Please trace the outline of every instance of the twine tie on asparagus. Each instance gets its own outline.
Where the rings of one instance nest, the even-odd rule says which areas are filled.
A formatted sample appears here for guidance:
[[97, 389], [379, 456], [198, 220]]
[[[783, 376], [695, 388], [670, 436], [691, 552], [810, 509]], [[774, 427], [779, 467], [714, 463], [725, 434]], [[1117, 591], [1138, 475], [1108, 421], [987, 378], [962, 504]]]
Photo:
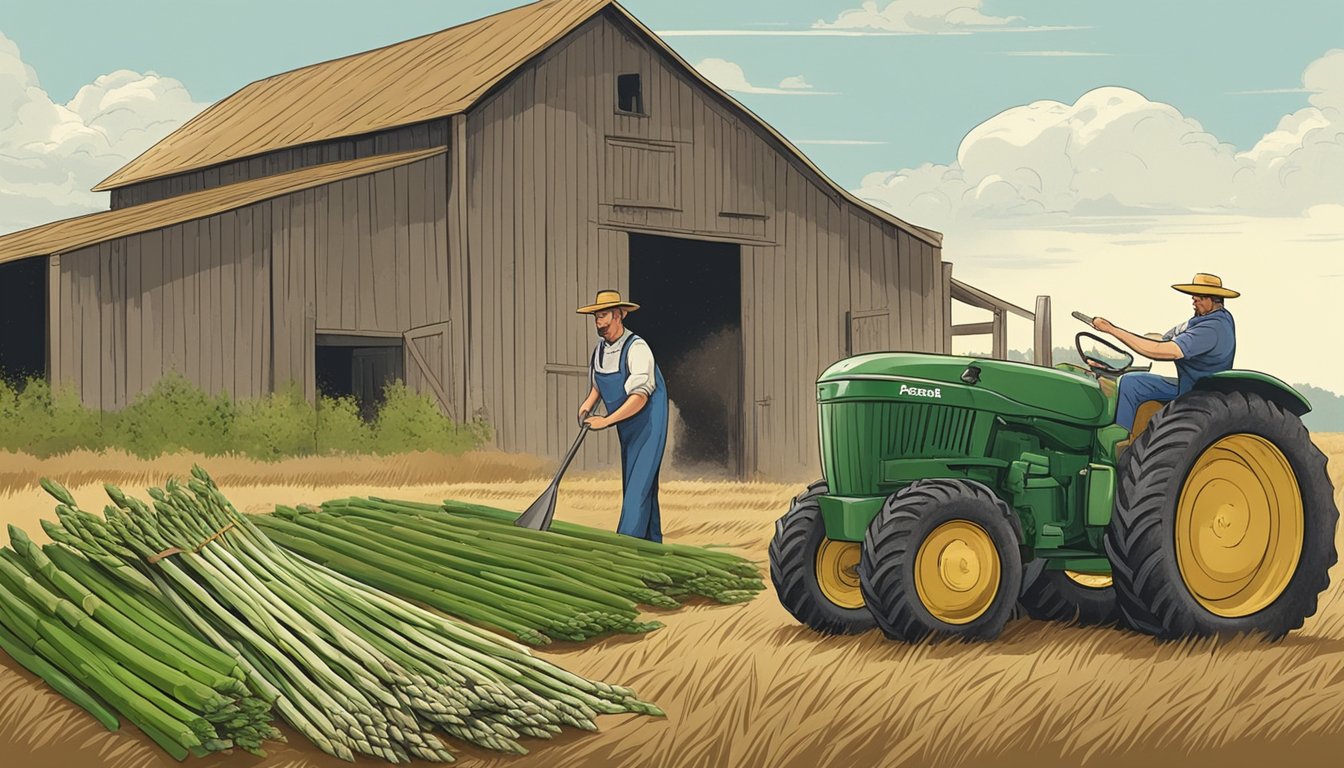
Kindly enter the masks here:
[[[199, 554], [204, 547], [214, 540], [235, 527], [235, 522], [230, 522], [212, 534], [191, 550], [195, 554]], [[147, 562], [152, 565], [167, 557], [184, 552], [181, 548], [175, 547], [170, 547], [146, 558]]]

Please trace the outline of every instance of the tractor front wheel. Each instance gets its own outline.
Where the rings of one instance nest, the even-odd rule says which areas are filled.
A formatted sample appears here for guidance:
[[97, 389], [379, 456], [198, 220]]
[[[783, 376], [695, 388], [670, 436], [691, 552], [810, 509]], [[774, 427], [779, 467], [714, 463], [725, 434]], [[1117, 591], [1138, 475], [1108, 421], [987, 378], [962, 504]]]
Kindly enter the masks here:
[[826, 481], [818, 481], [793, 500], [789, 511], [776, 522], [775, 534], [769, 546], [770, 573], [778, 598], [785, 609], [806, 626], [826, 634], [858, 634], [873, 628], [874, 620], [865, 605], [857, 571], [860, 558], [860, 544], [827, 538], [817, 497], [827, 493]]
[[859, 573], [864, 597], [879, 627], [891, 640], [916, 641], [934, 634], [968, 640], [985, 640], [997, 637], [1016, 606], [1022, 580], [1020, 523], [1008, 506], [983, 484], [966, 480], [934, 479], [917, 481], [890, 496], [866, 533]]
[[1219, 634], [1256, 633], [1275, 639], [1298, 627], [1316, 611], [1318, 596], [1328, 585], [1330, 568], [1336, 563], [1335, 532], [1338, 515], [1323, 453], [1315, 447], [1301, 421], [1276, 403], [1252, 393], [1192, 392], [1165, 406], [1130, 448], [1118, 478], [1116, 505], [1105, 541], [1121, 609], [1129, 626], [1165, 638]]

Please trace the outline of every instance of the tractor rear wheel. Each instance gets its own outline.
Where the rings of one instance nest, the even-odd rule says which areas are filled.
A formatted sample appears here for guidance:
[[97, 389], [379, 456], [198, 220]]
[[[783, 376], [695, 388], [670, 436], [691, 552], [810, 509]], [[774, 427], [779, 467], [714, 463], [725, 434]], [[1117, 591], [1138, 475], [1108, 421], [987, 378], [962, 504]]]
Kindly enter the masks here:
[[1063, 570], [1046, 570], [1026, 589], [1020, 600], [1029, 615], [1036, 620], [1071, 622], [1085, 626], [1097, 626], [1113, 624], [1119, 619], [1119, 611], [1111, 575], [1086, 573]]
[[1022, 579], [1020, 522], [1007, 505], [983, 484], [967, 480], [935, 479], [917, 481], [890, 496], [866, 533], [859, 573], [864, 597], [879, 627], [889, 638], [914, 642], [932, 634], [969, 640], [997, 638], [1016, 606]]
[[775, 534], [769, 546], [770, 573], [778, 598], [785, 609], [799, 621], [816, 631], [828, 634], [858, 634], [874, 628], [874, 620], [865, 605], [857, 572], [860, 556], [860, 544], [827, 539], [817, 496], [827, 494], [826, 481], [818, 481], [794, 499], [788, 512], [776, 522]]
[[1194, 391], [1168, 404], [1133, 443], [1120, 470], [1115, 508], [1105, 541], [1120, 607], [1129, 626], [1164, 638], [1256, 632], [1277, 640], [1316, 612], [1318, 596], [1328, 585], [1328, 571], [1336, 561], [1335, 532], [1338, 515], [1324, 457], [1299, 419], [1275, 403], [1255, 394]]

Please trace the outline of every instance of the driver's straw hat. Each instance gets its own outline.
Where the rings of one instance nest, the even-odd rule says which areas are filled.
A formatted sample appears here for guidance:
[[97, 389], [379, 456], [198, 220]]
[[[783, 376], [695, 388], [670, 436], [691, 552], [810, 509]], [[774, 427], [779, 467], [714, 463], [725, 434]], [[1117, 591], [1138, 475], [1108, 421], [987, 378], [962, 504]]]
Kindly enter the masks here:
[[1224, 298], [1234, 298], [1241, 296], [1239, 292], [1224, 287], [1219, 276], [1206, 273], [1197, 273], [1189, 284], [1175, 284], [1170, 287], [1178, 291], [1193, 295], [1213, 296]]

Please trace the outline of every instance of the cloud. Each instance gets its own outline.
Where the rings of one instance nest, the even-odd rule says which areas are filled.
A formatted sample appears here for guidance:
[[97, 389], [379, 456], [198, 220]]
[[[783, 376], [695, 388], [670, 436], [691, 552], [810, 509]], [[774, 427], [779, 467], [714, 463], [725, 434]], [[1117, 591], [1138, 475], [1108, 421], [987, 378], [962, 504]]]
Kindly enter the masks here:
[[1301, 86], [1231, 91], [1227, 95], [1250, 95], [1299, 93], [1316, 94], [1309, 101], [1315, 106], [1324, 108], [1332, 106], [1341, 109], [1341, 99], [1344, 95], [1344, 59], [1339, 49], [1334, 49], [1319, 59], [1312, 62], [1303, 73]]
[[877, 36], [896, 36], [901, 33], [881, 33], [853, 30], [799, 29], [761, 30], [738, 29], [685, 29], [681, 30], [659, 30], [654, 33], [661, 38], [680, 37], [854, 37]]
[[859, 8], [844, 11], [832, 22], [817, 20], [812, 27], [822, 29], [855, 29], [902, 33], [935, 33], [1001, 27], [1023, 20], [1015, 16], [1004, 17], [988, 16], [981, 12], [982, 0], [894, 0], [879, 11], [878, 3], [870, 0]]
[[779, 88], [789, 90], [811, 90], [815, 87], [806, 82], [805, 78], [801, 75], [785, 77], [779, 84]]
[[1299, 215], [1314, 205], [1344, 201], [1344, 50], [1332, 50], [1309, 65], [1302, 78], [1313, 105], [1283, 117], [1275, 128], [1248, 150], [1239, 152], [1169, 104], [1151, 101], [1133, 90], [1107, 86], [1083, 94], [1074, 104], [1041, 101], [1003, 111], [972, 129], [962, 141], [954, 163], [866, 175], [857, 194], [921, 224], [938, 228], [1017, 217], [1146, 215], [1195, 212]]
[[118, 70], [82, 87], [67, 104], [57, 103], [41, 88], [36, 71], [22, 60], [19, 47], [0, 33], [0, 233], [21, 229], [58, 219], [108, 208], [108, 194], [88, 192], [90, 188], [207, 106], [193, 101], [180, 81], [155, 74]]
[[741, 66], [733, 62], [719, 58], [706, 58], [695, 64], [694, 68], [720, 88], [734, 93], [802, 96], [836, 95], [832, 92], [816, 91], [801, 75], [785, 78], [777, 88], [755, 86], [749, 82]]
[[813, 140], [799, 140], [792, 142], [798, 146], [814, 145], [843, 146], [876, 146], [889, 144], [885, 141], [869, 140], [837, 139], [815, 139]]
[[972, 28], [939, 32], [894, 32], [859, 29], [819, 28], [763, 30], [737, 29], [701, 29], [659, 30], [655, 32], [660, 38], [681, 37], [892, 37], [918, 35], [951, 36], [962, 36], [981, 33], [1027, 33], [1093, 29], [1089, 26], [1059, 25], [1043, 26], [999, 27]]
[[1113, 55], [1109, 53], [1054, 50], [1044, 50], [1040, 51], [1017, 51], [1007, 52], [1003, 55], [1014, 57], [1041, 57], [1045, 58], [1062, 57], [1109, 57]]
[[1333, 49], [1309, 65], [1304, 72], [1302, 80], [1303, 88], [1315, 94], [1308, 99], [1317, 108], [1344, 108], [1344, 49]]
[[[861, 7], [843, 11], [832, 21], [818, 19], [807, 29], [689, 29], [656, 31], [660, 37], [877, 37], [919, 35], [965, 35], [983, 33], [1023, 33], [1091, 29], [1086, 26], [1058, 25], [1025, 25], [1019, 16], [991, 16], [982, 12], [983, 0], [889, 0], [883, 8], [873, 1], [864, 2]], [[771, 27], [783, 26], [772, 22]]]
[[1226, 95], [1250, 95], [1311, 93], [1307, 89], [1299, 87], [1291, 87], [1289, 88], [1274, 88], [1232, 91], [1226, 92]]

